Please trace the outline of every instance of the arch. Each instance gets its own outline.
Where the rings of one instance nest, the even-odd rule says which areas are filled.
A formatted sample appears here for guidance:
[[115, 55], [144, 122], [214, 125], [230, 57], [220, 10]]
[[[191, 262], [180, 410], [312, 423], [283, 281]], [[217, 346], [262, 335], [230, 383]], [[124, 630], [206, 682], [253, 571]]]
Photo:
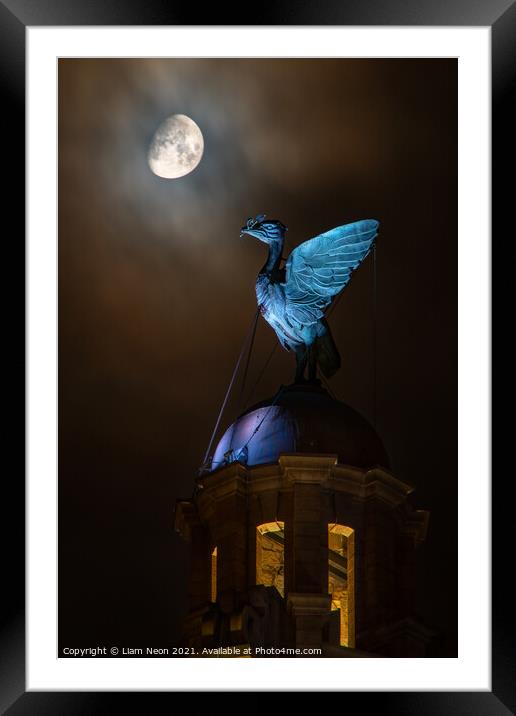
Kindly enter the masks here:
[[328, 526], [328, 588], [331, 595], [331, 611], [340, 610], [340, 645], [350, 647], [355, 647], [355, 533], [351, 527], [331, 522]]
[[256, 527], [256, 584], [262, 584], [266, 586], [274, 586], [283, 597], [284, 595], [284, 522], [280, 521], [275, 521], [261, 524]]

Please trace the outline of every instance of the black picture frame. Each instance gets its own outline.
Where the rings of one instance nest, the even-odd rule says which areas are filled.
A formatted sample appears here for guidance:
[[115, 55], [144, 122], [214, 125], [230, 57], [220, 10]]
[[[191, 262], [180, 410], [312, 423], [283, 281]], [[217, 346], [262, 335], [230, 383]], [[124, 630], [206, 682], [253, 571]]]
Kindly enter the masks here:
[[[476, 3], [459, 0], [437, 3], [433, 0], [392, 1], [379, 0], [338, 2], [334, 0], [295, 4], [281, 1], [253, 7], [246, 11], [213, 4], [203, 12], [203, 25], [339, 25], [490, 26], [492, 34], [493, 237], [501, 237], [502, 225], [512, 231], [512, 222], [508, 214], [512, 207], [511, 184], [505, 178], [511, 167], [510, 148], [512, 135], [509, 117], [511, 90], [514, 86], [516, 23], [516, 5], [510, 0], [486, 0]], [[9, 169], [4, 212], [16, 216], [11, 244], [17, 265], [24, 265], [24, 227], [25, 180], [23, 154], [25, 138], [25, 31], [27, 26], [134, 25], [197, 25], [198, 11], [163, 0], [111, 0], [82, 2], [78, 0], [1, 0], [0, 5], [0, 69], [4, 110], [5, 164]], [[154, 710], [164, 708], [174, 693], [165, 693], [25, 692], [25, 492], [23, 470], [6, 471], [4, 479], [3, 556], [6, 604], [1, 614], [0, 685], [0, 711], [15, 715], [34, 714], [110, 713], [129, 699], [136, 707], [152, 697]], [[510, 620], [514, 609], [512, 591], [507, 589], [506, 567], [512, 536], [512, 505], [505, 492], [504, 475], [494, 473], [493, 478], [492, 687], [492, 692], [430, 692], [346, 693], [347, 709], [358, 696], [369, 699], [359, 704], [397, 714], [507, 714], [516, 711], [516, 666], [511, 649], [515, 639]], [[509, 301], [503, 290], [508, 284], [500, 279], [492, 293], [497, 315]], [[500, 430], [494, 446], [509, 447], [510, 420]], [[22, 373], [23, 362], [13, 356], [10, 376]], [[23, 293], [18, 285], [18, 299], [24, 307]], [[508, 271], [507, 251], [505, 247], [503, 264]], [[499, 385], [507, 374], [501, 367]], [[11, 427], [23, 423], [10, 419]]]

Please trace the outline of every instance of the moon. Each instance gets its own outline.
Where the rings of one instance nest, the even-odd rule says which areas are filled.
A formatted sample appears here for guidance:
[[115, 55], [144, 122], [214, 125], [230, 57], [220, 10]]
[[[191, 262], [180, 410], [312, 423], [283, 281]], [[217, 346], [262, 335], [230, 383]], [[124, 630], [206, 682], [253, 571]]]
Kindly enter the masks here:
[[148, 153], [148, 163], [154, 174], [163, 178], [178, 178], [186, 175], [196, 168], [202, 158], [204, 147], [203, 135], [197, 124], [188, 116], [181, 114], [174, 114], [163, 121], [156, 131], [151, 142]]

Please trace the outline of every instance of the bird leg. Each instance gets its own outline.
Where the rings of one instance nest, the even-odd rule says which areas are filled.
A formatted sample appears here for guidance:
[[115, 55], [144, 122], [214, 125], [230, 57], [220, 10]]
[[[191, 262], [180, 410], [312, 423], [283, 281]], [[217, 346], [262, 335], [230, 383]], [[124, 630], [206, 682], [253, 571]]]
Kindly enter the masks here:
[[304, 377], [304, 373], [307, 361], [309, 348], [305, 346], [301, 346], [295, 349], [296, 359], [296, 364], [295, 383], [297, 384], [305, 382]]
[[315, 382], [317, 377], [317, 343], [315, 342], [308, 347], [308, 378], [309, 382]]

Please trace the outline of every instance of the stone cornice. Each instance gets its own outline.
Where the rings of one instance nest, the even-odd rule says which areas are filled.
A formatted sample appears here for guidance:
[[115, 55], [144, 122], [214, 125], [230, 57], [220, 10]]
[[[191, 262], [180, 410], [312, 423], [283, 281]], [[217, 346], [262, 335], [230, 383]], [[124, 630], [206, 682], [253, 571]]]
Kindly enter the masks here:
[[307, 593], [296, 593], [290, 592], [287, 596], [287, 608], [295, 613], [293, 614], [297, 616], [317, 615], [329, 613], [331, 604], [331, 594]]
[[399, 480], [383, 468], [362, 469], [337, 463], [337, 455], [284, 454], [280, 456], [278, 464], [262, 465], [249, 468], [239, 463], [234, 463], [198, 479], [198, 498], [200, 510], [206, 510], [211, 502], [222, 500], [230, 496], [239, 495], [243, 497], [254, 495], [269, 491], [289, 490], [296, 484], [320, 484], [323, 489], [352, 495], [356, 499], [363, 501], [379, 500], [388, 505], [395, 506], [402, 505], [413, 491], [413, 487]]
[[313, 454], [297, 453], [295, 454], [282, 454], [279, 458], [279, 465], [283, 473], [289, 478], [304, 482], [321, 482], [319, 474], [324, 474], [337, 464], [338, 456], [333, 454], [329, 455]]

